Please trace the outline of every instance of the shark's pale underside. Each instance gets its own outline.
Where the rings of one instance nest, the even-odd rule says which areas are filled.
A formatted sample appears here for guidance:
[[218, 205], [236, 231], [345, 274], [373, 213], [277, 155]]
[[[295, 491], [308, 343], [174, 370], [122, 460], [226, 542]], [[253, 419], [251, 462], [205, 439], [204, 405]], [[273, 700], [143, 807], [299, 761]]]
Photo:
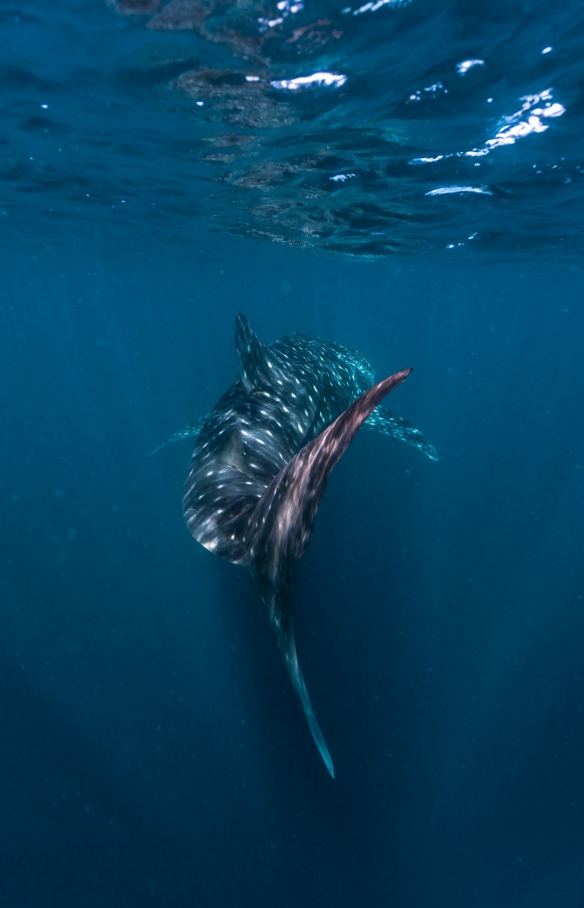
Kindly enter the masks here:
[[301, 701], [312, 735], [332, 777], [333, 764], [309, 698], [297, 658], [292, 619], [291, 591], [297, 562], [311, 540], [315, 517], [330, 473], [363, 423], [419, 448], [432, 459], [438, 459], [434, 448], [421, 433], [404, 420], [378, 407], [383, 398], [409, 375], [410, 369], [403, 370], [375, 385], [372, 367], [359, 352], [303, 334], [288, 335], [267, 347], [257, 338], [244, 314], [237, 315], [235, 341], [240, 375], [208, 416], [173, 436], [169, 441], [197, 435], [183, 496], [183, 512], [189, 532], [208, 550], [233, 563], [247, 566], [256, 577], [277, 641], [293, 685]]

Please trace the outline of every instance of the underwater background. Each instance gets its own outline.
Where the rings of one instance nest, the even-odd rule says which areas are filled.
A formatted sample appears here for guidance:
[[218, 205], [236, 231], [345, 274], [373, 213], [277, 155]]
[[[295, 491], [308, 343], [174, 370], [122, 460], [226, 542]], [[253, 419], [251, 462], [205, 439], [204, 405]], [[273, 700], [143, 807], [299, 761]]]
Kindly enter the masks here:
[[[584, 7], [574, 0], [376, 2], [344, 7], [329, 0], [50, 0], [0, 1], [0, 402], [0, 901], [7, 908], [294, 908], [492, 908], [581, 908], [584, 903], [584, 367], [584, 95]], [[313, 542], [300, 563], [294, 594], [298, 656], [337, 771], [333, 782], [320, 760], [283, 666], [253, 578], [198, 546], [184, 527], [180, 500], [193, 442], [185, 439], [147, 457], [167, 437], [209, 411], [238, 374], [233, 337], [236, 312], [244, 311], [265, 344], [297, 330], [359, 349], [374, 365], [378, 379], [412, 365], [415, 371], [387, 402], [437, 446], [439, 462], [377, 433], [361, 431], [333, 473], [317, 518]]]

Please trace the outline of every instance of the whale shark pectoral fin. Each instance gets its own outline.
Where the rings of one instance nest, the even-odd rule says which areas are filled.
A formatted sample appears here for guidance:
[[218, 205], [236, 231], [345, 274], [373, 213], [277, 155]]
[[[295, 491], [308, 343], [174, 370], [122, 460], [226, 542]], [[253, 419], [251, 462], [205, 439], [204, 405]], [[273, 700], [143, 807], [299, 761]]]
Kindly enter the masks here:
[[364, 422], [365, 427], [376, 429], [396, 440], [403, 441], [419, 449], [431, 459], [435, 461], [439, 459], [435, 448], [422, 433], [408, 422], [383, 408], [377, 407]]
[[225, 446], [218, 456], [219, 461], [233, 467], [243, 474], [253, 479], [253, 475], [249, 470], [245, 461], [243, 450], [243, 443], [240, 431], [234, 430], [230, 435]]
[[177, 441], [197, 436], [200, 432], [204, 424], [208, 420], [208, 415], [205, 415], [193, 423], [189, 424], [181, 430], [175, 433], [151, 452], [147, 457], [151, 457], [165, 447]]
[[299, 452], [274, 479], [255, 507], [251, 521], [251, 535], [246, 562], [256, 575], [278, 643], [293, 685], [299, 696], [314, 740], [330, 773], [334, 777], [332, 760], [314, 713], [298, 663], [292, 623], [291, 589], [296, 565], [311, 539], [315, 517], [331, 471], [346, 450], [365, 419], [385, 396], [408, 376], [412, 369], [406, 369], [391, 376], [373, 387], [350, 406], [326, 429]]
[[235, 345], [239, 363], [241, 381], [244, 392], [248, 395], [255, 391], [269, 386], [273, 380], [271, 374], [274, 367], [273, 357], [268, 349], [259, 339], [253, 330], [246, 316], [242, 313], [238, 313], [236, 320]]

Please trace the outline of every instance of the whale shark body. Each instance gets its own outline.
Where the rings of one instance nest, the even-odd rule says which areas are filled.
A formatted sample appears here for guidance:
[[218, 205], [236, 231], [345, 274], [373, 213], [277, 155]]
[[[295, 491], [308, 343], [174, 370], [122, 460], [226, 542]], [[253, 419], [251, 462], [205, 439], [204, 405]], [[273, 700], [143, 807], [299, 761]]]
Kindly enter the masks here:
[[363, 423], [417, 447], [432, 459], [438, 459], [434, 448], [420, 432], [404, 420], [378, 407], [382, 399], [408, 376], [412, 369], [405, 369], [376, 384], [370, 363], [359, 352], [303, 334], [291, 334], [266, 347], [258, 338], [244, 315], [237, 315], [235, 341], [240, 374], [209, 415], [173, 436], [171, 440], [197, 435], [183, 494], [183, 514], [190, 533], [208, 550], [233, 563], [249, 567], [256, 579], [292, 684], [299, 697], [313, 737], [330, 775], [334, 777], [333, 762], [313, 710], [298, 662], [292, 619], [291, 591], [297, 563], [311, 539], [315, 517], [331, 471]]

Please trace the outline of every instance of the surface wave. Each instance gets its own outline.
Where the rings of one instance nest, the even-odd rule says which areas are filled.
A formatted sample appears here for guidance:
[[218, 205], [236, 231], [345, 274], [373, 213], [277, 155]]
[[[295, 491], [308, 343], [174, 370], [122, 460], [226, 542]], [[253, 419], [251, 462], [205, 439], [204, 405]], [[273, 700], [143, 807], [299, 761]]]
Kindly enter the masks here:
[[[38, 2], [0, 18], [7, 51], [0, 74], [8, 129], [0, 172], [7, 216], [67, 217], [98, 231], [128, 225], [190, 242], [193, 218], [204, 217], [213, 229], [332, 253], [375, 257], [423, 250], [488, 252], [511, 257], [538, 250], [579, 248], [581, 244], [583, 135], [582, 110], [584, 12], [578, 2], [476, 4], [469, 2], [375, 2], [352, 6], [309, 0], [106, 0], [98, 10], [56, 3], [50, 13]], [[34, 211], [23, 202], [23, 195], [42, 199]], [[70, 48], [67, 54], [54, 53], [60, 45]]]

